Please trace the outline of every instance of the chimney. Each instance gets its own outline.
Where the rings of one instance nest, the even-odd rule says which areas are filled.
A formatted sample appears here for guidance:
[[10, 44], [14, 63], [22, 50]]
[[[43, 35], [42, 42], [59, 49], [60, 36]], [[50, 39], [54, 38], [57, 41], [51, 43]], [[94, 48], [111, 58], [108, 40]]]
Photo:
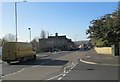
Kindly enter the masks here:
[[58, 36], [58, 33], [55, 33], [55, 36]]

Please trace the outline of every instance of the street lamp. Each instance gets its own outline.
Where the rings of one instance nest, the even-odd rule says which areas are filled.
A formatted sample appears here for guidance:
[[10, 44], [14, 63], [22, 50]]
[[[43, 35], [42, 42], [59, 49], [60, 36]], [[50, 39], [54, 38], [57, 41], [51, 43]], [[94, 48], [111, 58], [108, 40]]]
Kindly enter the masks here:
[[17, 41], [17, 2], [15, 2], [15, 21], [16, 33], [16, 43]]
[[[15, 8], [14, 6], [15, 10], [15, 22], [16, 34], [16, 43], [18, 39], [17, 36], [17, 30], [18, 26], [17, 22], [18, 24], [17, 19], [17, 3], [21, 3], [19, 2], [15, 2]], [[26, 2], [28, 1], [24, 1], [22, 2]]]
[[31, 41], [31, 28], [28, 28], [30, 37], [30, 43]]

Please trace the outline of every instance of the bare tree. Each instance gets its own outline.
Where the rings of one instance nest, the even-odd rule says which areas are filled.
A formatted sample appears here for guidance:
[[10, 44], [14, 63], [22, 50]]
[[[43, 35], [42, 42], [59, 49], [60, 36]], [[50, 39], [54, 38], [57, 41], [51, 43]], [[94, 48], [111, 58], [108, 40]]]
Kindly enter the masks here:
[[8, 34], [4, 36], [3, 39], [4, 40], [10, 42], [14, 42], [15, 40], [15, 35], [11, 34]]
[[43, 39], [47, 38], [46, 37], [46, 33], [43, 29], [41, 32], [40, 38]]
[[47, 36], [49, 36], [49, 31], [47, 31]]
[[32, 40], [37, 40], [35, 41], [39, 42], [39, 37], [36, 37]]
[[4, 43], [9, 42], [3, 38], [1, 39], [0, 40], [0, 47], [3, 46]]
[[39, 42], [37, 40], [39, 39], [35, 38], [31, 41], [31, 45], [32, 44], [34, 50], [37, 51], [39, 47]]

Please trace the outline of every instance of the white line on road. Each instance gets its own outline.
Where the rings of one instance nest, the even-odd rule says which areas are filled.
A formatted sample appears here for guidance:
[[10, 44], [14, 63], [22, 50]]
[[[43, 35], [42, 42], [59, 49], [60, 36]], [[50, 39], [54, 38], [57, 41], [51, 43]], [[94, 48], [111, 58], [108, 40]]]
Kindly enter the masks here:
[[[13, 75], [19, 73], [24, 70], [28, 68], [22, 68], [22, 69], [16, 72], [12, 73], [2, 76], [1, 75], [2, 78], [8, 76]], [[40, 65], [34, 65], [36, 66], [32, 66], [29, 68], [37, 67]], [[45, 64], [45, 62], [40, 63], [43, 64]]]
[[81, 60], [86, 56], [84, 55], [83, 55], [80, 60], [81, 62], [89, 64], [99, 64], [95, 62], [92, 62]]
[[[28, 68], [22, 68], [22, 69], [16, 72], [12, 73], [2, 76], [1, 75], [2, 78], [8, 76], [16, 74], [21, 72], [26, 69]], [[29, 68], [37, 67], [40, 65], [34, 65], [36, 66], [32, 66]]]
[[95, 63], [97, 62], [86, 61], [82, 59], [86, 56], [85, 55], [79, 60], [82, 62], [88, 64], [100, 65], [113, 66], [120, 66], [119, 64], [105, 64], [103, 63], [104, 64]]
[[67, 70], [66, 74], [70, 73], [68, 72]]
[[63, 74], [63, 78], [65, 75], [67, 74]]
[[73, 66], [60, 77], [57, 79], [60, 80], [68, 74], [78, 63], [74, 64], [73, 62]]
[[59, 78], [57, 79], [60, 80], [63, 78], [61, 77]]
[[81, 59], [80, 60], [81, 62], [89, 64], [99, 64], [94, 62], [85, 61]]
[[8, 76], [19, 73], [25, 69], [25, 68], [22, 69], [16, 72], [9, 74], [2, 76], [1, 75], [2, 78]]
[[62, 73], [58, 75], [48, 79], [46, 80], [51, 80], [61, 76], [65, 73]]
[[[58, 80], [61, 80], [69, 72], [69, 70], [67, 71], [67, 68], [70, 67], [70, 68], [74, 66], [74, 62], [72, 62], [72, 65], [65, 67], [63, 73], [59, 74], [60, 75], [55, 76], [45, 80], [51, 80], [56, 78], [58, 78]], [[61, 76], [61, 77], [60, 77]], [[59, 77], [59, 78], [58, 77]]]

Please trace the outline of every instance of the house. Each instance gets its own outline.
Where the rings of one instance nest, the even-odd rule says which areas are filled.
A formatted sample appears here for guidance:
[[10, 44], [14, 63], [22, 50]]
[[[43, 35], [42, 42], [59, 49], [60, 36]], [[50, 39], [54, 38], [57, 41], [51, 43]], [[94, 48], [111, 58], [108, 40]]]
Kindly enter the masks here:
[[71, 39], [66, 38], [66, 35], [62, 36], [58, 36], [58, 33], [55, 33], [55, 36], [48, 36], [48, 38], [43, 39], [39, 39], [39, 50], [42, 51], [52, 51], [56, 49], [62, 50], [66, 51], [64, 50], [70, 50], [74, 48], [75, 48], [74, 42], [71, 41]]

